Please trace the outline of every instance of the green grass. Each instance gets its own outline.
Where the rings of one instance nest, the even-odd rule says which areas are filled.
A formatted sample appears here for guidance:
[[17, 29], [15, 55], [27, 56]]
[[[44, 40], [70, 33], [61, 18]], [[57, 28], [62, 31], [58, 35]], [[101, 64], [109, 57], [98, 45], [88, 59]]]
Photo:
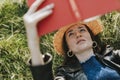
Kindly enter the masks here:
[[28, 9], [24, 1], [23, 2], [22, 4], [14, 3], [10, 2], [10, 0], [8, 0], [4, 2], [5, 3], [1, 5], [0, 10], [0, 80], [32, 80], [31, 72], [30, 71], [28, 65], [26, 65], [27, 61], [30, 56], [29, 51], [27, 45], [26, 37], [25, 32], [25, 28], [24, 26], [22, 17], [27, 10]]
[[118, 48], [120, 49], [120, 35], [119, 37], [120, 33], [120, 13], [119, 13], [116, 11], [114, 11], [114, 12], [106, 14], [101, 17], [102, 22], [104, 25], [104, 31], [102, 32], [101, 39], [102, 41], [113, 46], [113, 47]]

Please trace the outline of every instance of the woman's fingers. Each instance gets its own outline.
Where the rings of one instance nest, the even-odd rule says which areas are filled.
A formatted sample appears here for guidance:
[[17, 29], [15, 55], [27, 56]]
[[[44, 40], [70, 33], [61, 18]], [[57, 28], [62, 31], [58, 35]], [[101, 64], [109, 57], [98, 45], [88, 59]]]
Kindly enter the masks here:
[[40, 5], [45, 1], [43, 0], [36, 0], [30, 7], [27, 13], [27, 14], [31, 14], [35, 12]]
[[44, 12], [48, 10], [52, 10], [50, 9], [54, 8], [54, 4], [52, 3], [50, 4], [38, 11], [33, 14], [32, 16], [36, 16], [42, 13], [43, 12]]
[[53, 12], [52, 9], [53, 7], [54, 9], [54, 4], [52, 3], [50, 4], [38, 11], [33, 14], [32, 15], [33, 19], [34, 17], [35, 22], [41, 21], [42, 20], [48, 16]]
[[38, 13], [43, 12], [50, 9], [54, 8], [54, 3], [52, 3], [46, 6], [40, 10], [35, 13]]
[[28, 11], [23, 17], [24, 22], [27, 28], [27, 26], [30, 26], [35, 25], [40, 21], [47, 17], [48, 16], [52, 13], [52, 8], [53, 10], [54, 4], [53, 3], [48, 5], [45, 7], [37, 11], [36, 10], [38, 7], [43, 1], [44, 0], [36, 0], [32, 5]]
[[34, 16], [35, 22], [37, 22], [43, 20], [45, 18], [50, 15], [53, 11], [51, 9], [46, 11], [45, 11], [41, 13], [35, 17]]

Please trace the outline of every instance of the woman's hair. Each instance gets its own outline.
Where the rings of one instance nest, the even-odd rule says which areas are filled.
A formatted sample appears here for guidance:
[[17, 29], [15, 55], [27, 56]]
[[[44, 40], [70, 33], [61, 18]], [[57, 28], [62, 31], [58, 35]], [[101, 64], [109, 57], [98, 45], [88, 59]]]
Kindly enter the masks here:
[[[102, 53], [103, 50], [105, 45], [103, 44], [102, 43], [100, 39], [99, 35], [97, 35], [95, 36], [92, 31], [91, 31], [87, 25], [84, 24], [82, 25], [85, 25], [85, 26], [90, 34], [92, 41], [96, 41], [97, 42], [97, 46], [94, 48], [93, 49], [94, 53], [98, 53], [98, 54]], [[76, 56], [70, 57], [67, 56], [67, 53], [69, 50], [66, 40], [65, 35], [65, 33], [63, 39], [63, 44], [62, 44], [65, 55], [64, 53], [64, 63], [62, 64], [66, 64], [73, 63], [77, 60]]]

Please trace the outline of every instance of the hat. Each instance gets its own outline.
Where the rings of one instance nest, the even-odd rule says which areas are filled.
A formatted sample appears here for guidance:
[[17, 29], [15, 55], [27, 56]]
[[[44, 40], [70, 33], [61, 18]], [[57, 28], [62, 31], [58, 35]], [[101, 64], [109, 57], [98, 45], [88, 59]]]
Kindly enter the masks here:
[[64, 53], [63, 46], [62, 48], [63, 41], [63, 37], [65, 33], [72, 25], [79, 24], [84, 24], [88, 26], [93, 33], [95, 35], [96, 35], [101, 32], [103, 31], [103, 27], [100, 20], [98, 19], [96, 20], [95, 20], [87, 22], [79, 22], [73, 23], [69, 25], [63, 27], [58, 30], [54, 36], [53, 43], [54, 48], [56, 52], [60, 55], [63, 55]]

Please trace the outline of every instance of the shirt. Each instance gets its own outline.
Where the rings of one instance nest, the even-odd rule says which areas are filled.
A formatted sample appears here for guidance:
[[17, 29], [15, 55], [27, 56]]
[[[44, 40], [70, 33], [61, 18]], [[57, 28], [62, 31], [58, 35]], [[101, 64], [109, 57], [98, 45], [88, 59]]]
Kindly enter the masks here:
[[104, 66], [94, 57], [96, 56], [92, 56], [90, 59], [83, 63], [81, 63], [83, 70], [85, 73], [88, 79], [89, 80], [120, 80], [120, 75], [114, 70], [106, 66]]

